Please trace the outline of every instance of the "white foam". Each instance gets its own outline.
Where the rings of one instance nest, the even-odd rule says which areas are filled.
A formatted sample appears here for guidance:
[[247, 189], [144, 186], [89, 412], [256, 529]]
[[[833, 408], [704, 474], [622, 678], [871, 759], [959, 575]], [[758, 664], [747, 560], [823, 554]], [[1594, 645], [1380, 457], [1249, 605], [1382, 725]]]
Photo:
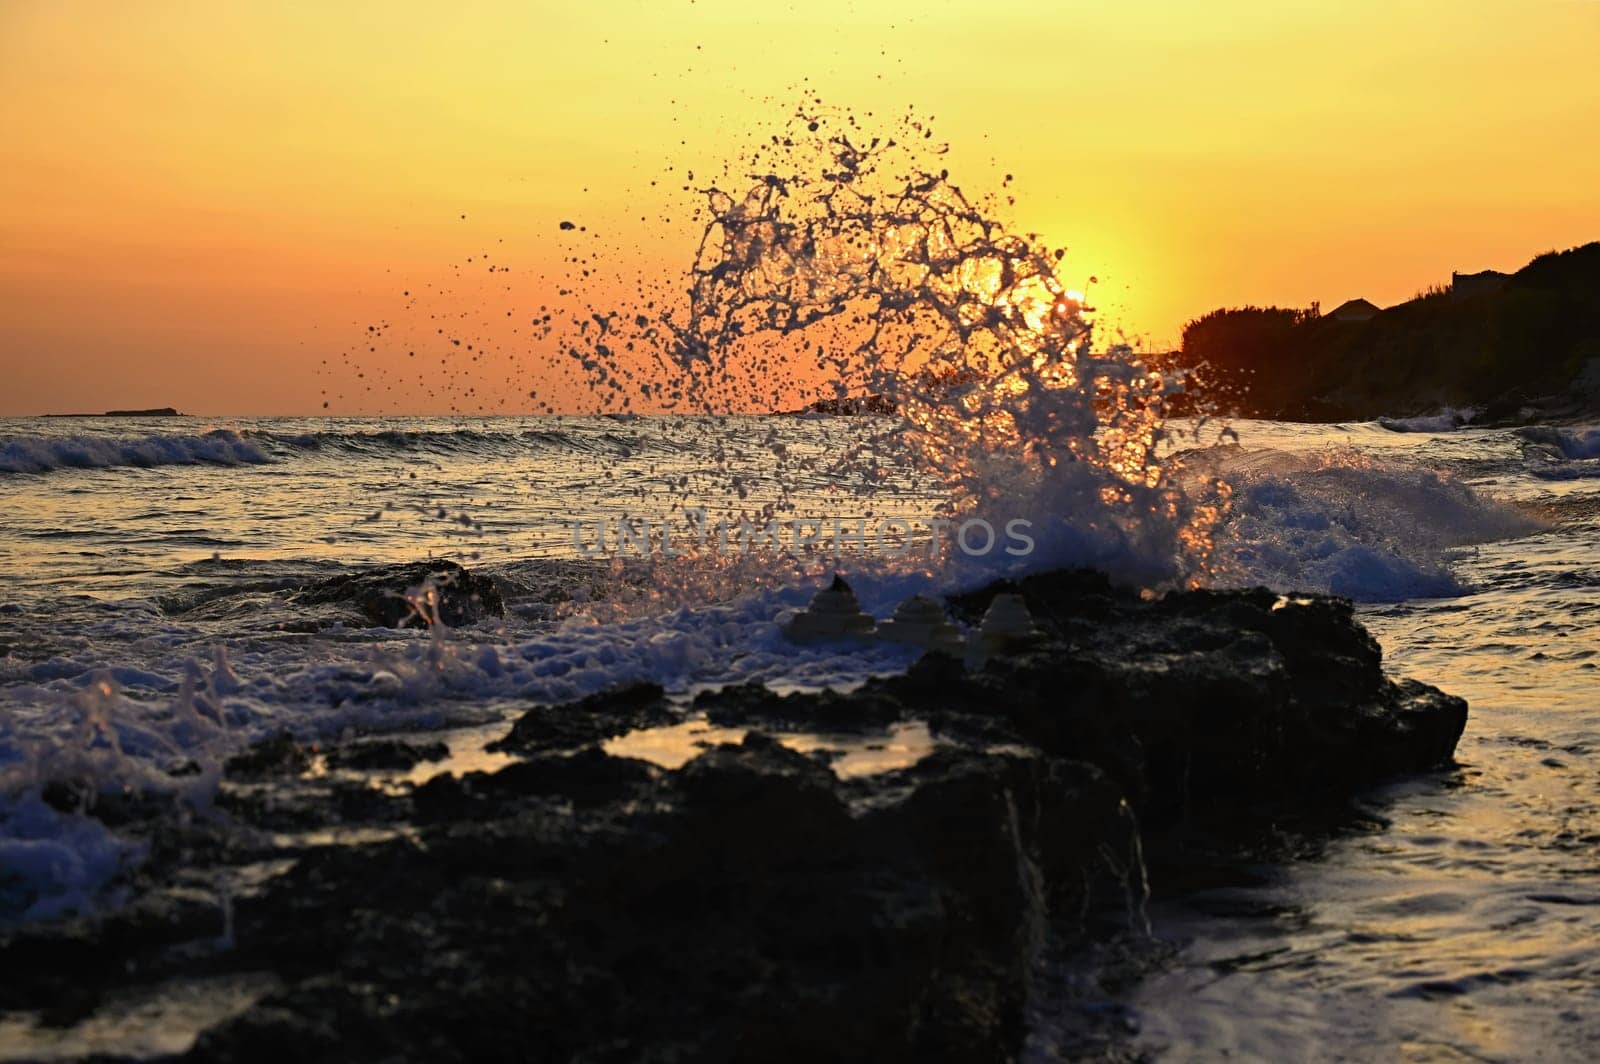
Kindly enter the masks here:
[[56, 811], [35, 793], [26, 795], [0, 812], [0, 926], [8, 922], [46, 921], [92, 910], [99, 903], [102, 890], [143, 855], [143, 847], [118, 837], [96, 819]]
[[273, 458], [260, 447], [230, 430], [220, 429], [199, 435], [154, 435], [139, 437], [68, 436], [15, 437], [0, 442], [0, 473], [40, 473], [67, 468], [150, 467], [158, 466], [206, 464], [230, 466], [271, 462]]
[[1435, 414], [1396, 418], [1379, 417], [1375, 423], [1390, 431], [1401, 432], [1447, 432], [1466, 426], [1477, 413], [1477, 409], [1471, 407], [1461, 408], [1446, 407]]
[[[485, 630], [406, 635], [373, 642], [374, 633], [332, 633], [309, 642], [265, 641], [236, 645], [232, 653], [203, 663], [181, 649], [122, 671], [57, 657], [45, 679], [0, 688], [0, 864], [14, 879], [0, 884], [0, 920], [46, 920], [104, 903], [105, 889], [140, 851], [93, 819], [92, 801], [85, 814], [58, 813], [41, 802], [41, 790], [51, 782], [87, 783], [91, 791], [174, 802], [203, 813], [209, 808], [225, 757], [284, 729], [307, 741], [365, 734], [484, 724], [520, 713], [533, 704], [568, 701], [624, 683], [649, 679], [677, 692], [705, 685], [775, 681], [798, 687], [838, 687], [906, 669], [916, 650], [884, 644], [797, 646], [781, 636], [773, 619], [782, 609], [804, 604], [809, 587], [755, 593], [736, 603], [605, 624], [577, 617], [545, 633]], [[864, 598], [886, 616], [908, 576], [864, 577]], [[147, 678], [133, 697], [112, 679], [114, 670]], [[148, 645], [161, 645], [179, 629], [153, 628]]]
[[1562, 428], [1551, 426], [1529, 426], [1517, 430], [1517, 435], [1549, 454], [1571, 460], [1578, 460], [1600, 458], [1600, 427], [1584, 427]]
[[1301, 455], [1275, 450], [1247, 452], [1230, 445], [1188, 457], [1190, 466], [1224, 477], [1234, 488], [1233, 508], [1218, 541], [1218, 583], [1237, 585], [1261, 584], [1283, 590], [1327, 591], [1364, 602], [1459, 595], [1465, 588], [1451, 568], [1452, 552], [1459, 547], [1528, 534], [1541, 526], [1523, 513], [1441, 473], [1412, 465], [1386, 461], [1343, 448]]

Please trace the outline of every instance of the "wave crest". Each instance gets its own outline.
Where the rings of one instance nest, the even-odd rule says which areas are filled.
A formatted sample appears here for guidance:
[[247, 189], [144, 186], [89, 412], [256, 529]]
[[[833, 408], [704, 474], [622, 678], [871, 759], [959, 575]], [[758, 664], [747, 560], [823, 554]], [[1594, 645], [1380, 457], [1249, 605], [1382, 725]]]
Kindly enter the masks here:
[[60, 469], [83, 469], [205, 464], [223, 466], [267, 463], [273, 461], [272, 455], [256, 443], [231, 430], [220, 429], [198, 435], [155, 435], [140, 437], [67, 436], [16, 437], [0, 443], [0, 473], [43, 473]]
[[1216, 583], [1228, 586], [1264, 585], [1282, 590], [1326, 591], [1364, 602], [1456, 596], [1468, 590], [1450, 568], [1451, 553], [1459, 547], [1529, 534], [1543, 527], [1527, 514], [1440, 473], [1340, 449], [1306, 455], [1272, 450], [1246, 452], [1233, 443], [1184, 456], [1188, 469], [1227, 479], [1234, 491], [1232, 511], [1216, 540]]
[[1515, 431], [1519, 437], [1553, 457], [1575, 460], [1600, 458], [1600, 427], [1584, 427], [1562, 428], [1551, 426], [1536, 425], [1521, 428]]

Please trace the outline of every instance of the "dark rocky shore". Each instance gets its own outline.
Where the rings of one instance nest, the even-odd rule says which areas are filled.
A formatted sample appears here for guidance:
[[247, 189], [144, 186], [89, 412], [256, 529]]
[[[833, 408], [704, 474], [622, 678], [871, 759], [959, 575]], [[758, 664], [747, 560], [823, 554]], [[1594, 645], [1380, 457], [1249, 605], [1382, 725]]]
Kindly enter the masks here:
[[[1343, 600], [1257, 591], [1176, 593], [1146, 601], [1086, 572], [1056, 572], [960, 597], [950, 607], [973, 622], [998, 591], [1021, 591], [1045, 636], [976, 670], [938, 654], [851, 693], [777, 695], [762, 687], [729, 687], [685, 704], [644, 683], [563, 706], [532, 706], [496, 740], [503, 768], [397, 783], [392, 769], [437, 761], [439, 745], [384, 737], [319, 752], [283, 736], [230, 761], [213, 816], [191, 816], [139, 800], [102, 801], [94, 809], [151, 845], [128, 906], [98, 920], [14, 932], [0, 942], [0, 1010], [28, 1010], [70, 1027], [118, 997], [181, 979], [250, 975], [261, 988], [201, 1033], [187, 1060], [742, 1061], [747, 1060], [1008, 1061], [1021, 1045], [1038, 956], [1061, 955], [1123, 930], [1147, 890], [1145, 864], [1179, 868], [1200, 824], [1227, 823], [1234, 839], [1262, 839], [1275, 818], [1333, 807], [1375, 780], [1447, 765], [1467, 717], [1466, 703], [1424, 685], [1385, 677], [1379, 648]], [[870, 739], [903, 722], [925, 723], [938, 745], [909, 768], [841, 778], [825, 750], [801, 755], [781, 741], [796, 731]], [[600, 743], [625, 732], [699, 717], [746, 733], [673, 769], [607, 754]], [[371, 579], [344, 590], [383, 609]]]

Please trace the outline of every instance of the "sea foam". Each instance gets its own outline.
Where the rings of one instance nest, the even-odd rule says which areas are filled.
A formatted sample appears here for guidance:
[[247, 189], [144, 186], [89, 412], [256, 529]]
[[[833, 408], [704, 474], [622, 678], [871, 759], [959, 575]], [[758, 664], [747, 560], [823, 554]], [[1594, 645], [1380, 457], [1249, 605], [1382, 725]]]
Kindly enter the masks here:
[[1474, 408], [1458, 408], [1446, 407], [1435, 414], [1393, 418], [1389, 417], [1379, 417], [1375, 423], [1386, 429], [1397, 432], [1448, 432], [1462, 427], [1468, 424], [1478, 411]]
[[39, 436], [15, 437], [0, 441], [0, 473], [41, 473], [62, 469], [83, 469], [207, 464], [226, 466], [265, 463], [274, 460], [266, 449], [230, 430], [220, 429], [197, 435], [153, 435], [137, 437], [83, 436]]
[[1468, 590], [1452, 570], [1453, 551], [1469, 545], [1529, 534], [1542, 526], [1522, 511], [1487, 496], [1447, 475], [1414, 465], [1382, 460], [1345, 448], [1302, 454], [1274, 450], [1248, 451], [1231, 444], [1186, 456], [1186, 464], [1227, 480], [1234, 492], [1231, 514], [1218, 534], [1216, 583], [1237, 585], [1259, 584], [1284, 590], [1325, 591], [1366, 602], [1453, 596]]
[[1551, 455], [1570, 460], [1576, 460], [1600, 458], [1600, 427], [1577, 427], [1567, 428], [1537, 425], [1520, 428], [1516, 434], [1530, 444]]

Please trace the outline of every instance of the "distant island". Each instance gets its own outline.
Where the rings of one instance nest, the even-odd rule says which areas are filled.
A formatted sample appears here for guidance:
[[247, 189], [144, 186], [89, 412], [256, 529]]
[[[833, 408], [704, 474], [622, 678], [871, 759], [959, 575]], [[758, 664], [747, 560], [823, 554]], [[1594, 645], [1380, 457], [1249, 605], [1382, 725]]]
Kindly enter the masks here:
[[792, 415], [818, 414], [840, 416], [892, 416], [898, 412], [898, 405], [894, 399], [878, 394], [868, 394], [860, 396], [830, 397], [816, 400], [800, 410], [790, 411]]
[[184, 417], [188, 416], [171, 407], [145, 409], [113, 410], [99, 414], [89, 413], [45, 414], [44, 417], [65, 417], [69, 418], [82, 417]]
[[1531, 416], [1575, 415], [1600, 409], [1600, 242], [1539, 256], [1515, 273], [1454, 274], [1450, 285], [1432, 287], [1407, 302], [1385, 309], [1355, 298], [1324, 314], [1318, 308], [1245, 307], [1213, 311], [1185, 325], [1181, 350], [1158, 360], [1191, 372], [1200, 399], [1228, 415], [1310, 421], [1367, 420], [1384, 415], [1410, 415], [1450, 408], [1473, 408], [1479, 421], [1510, 421]]

